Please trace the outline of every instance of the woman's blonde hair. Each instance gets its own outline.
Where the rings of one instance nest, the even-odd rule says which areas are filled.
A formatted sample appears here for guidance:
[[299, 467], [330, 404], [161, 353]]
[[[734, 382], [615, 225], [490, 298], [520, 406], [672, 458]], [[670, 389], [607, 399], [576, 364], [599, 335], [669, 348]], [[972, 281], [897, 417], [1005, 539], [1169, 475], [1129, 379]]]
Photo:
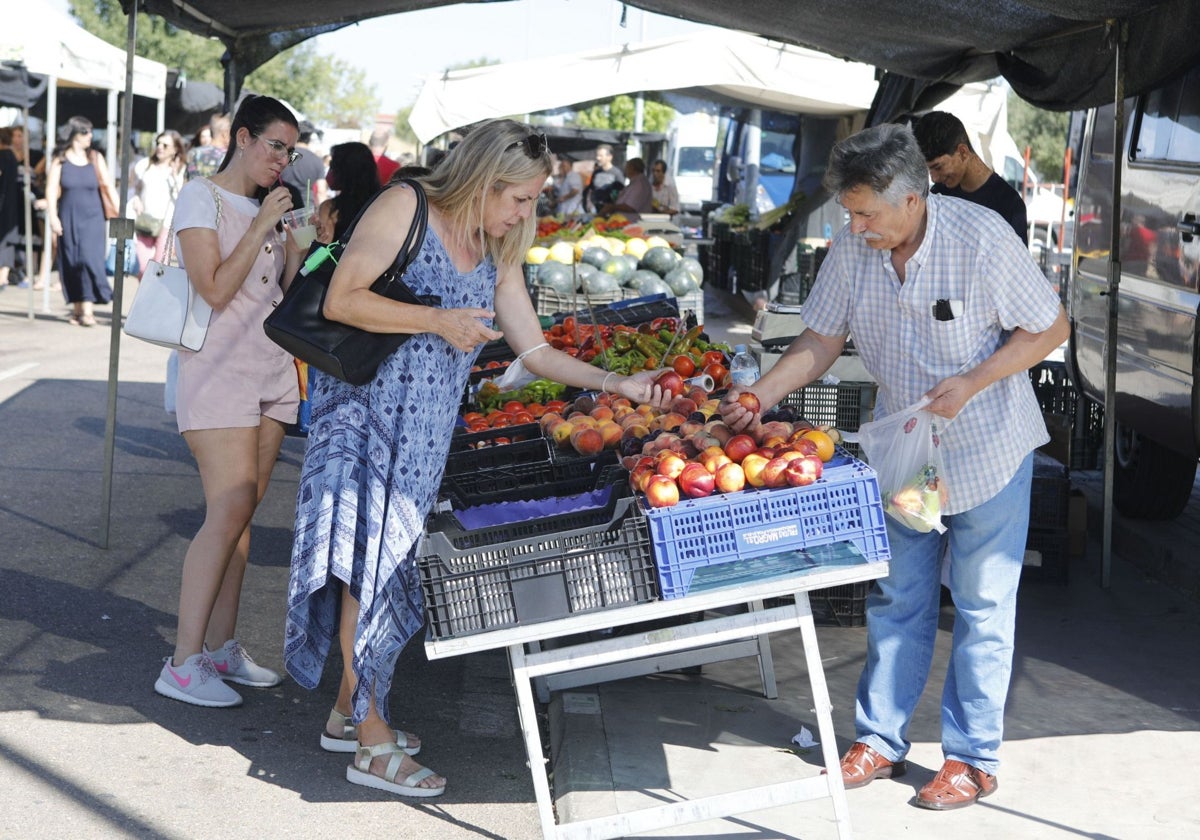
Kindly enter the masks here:
[[422, 179], [428, 198], [451, 222], [453, 228], [461, 233], [477, 230], [487, 252], [498, 266], [520, 264], [536, 233], [537, 213], [532, 213], [501, 238], [491, 237], [483, 228], [485, 203], [509, 186], [540, 177], [544, 179], [551, 174], [552, 159], [544, 137], [529, 126], [512, 120], [488, 120], [475, 125], [466, 135], [438, 164], [431, 174]]

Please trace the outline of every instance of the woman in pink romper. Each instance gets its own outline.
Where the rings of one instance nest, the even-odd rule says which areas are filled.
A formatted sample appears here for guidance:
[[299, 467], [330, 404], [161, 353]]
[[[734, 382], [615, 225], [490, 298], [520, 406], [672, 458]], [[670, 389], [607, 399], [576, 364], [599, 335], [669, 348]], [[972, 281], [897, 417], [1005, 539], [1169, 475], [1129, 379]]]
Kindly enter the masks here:
[[275, 686], [281, 679], [277, 672], [256, 664], [240, 644], [235, 633], [241, 588], [249, 551], [251, 518], [265, 491], [288, 424], [296, 420], [298, 405], [297, 378], [292, 358], [266, 337], [261, 324], [298, 268], [302, 252], [280, 233], [279, 220], [292, 206], [289, 190], [279, 184], [280, 173], [293, 159], [298, 132], [296, 117], [279, 100], [253, 95], [242, 103], [232, 125], [232, 140], [224, 161], [211, 179], [196, 178], [185, 185], [177, 198], [174, 222], [180, 260], [197, 292], [214, 308], [206, 339], [200, 352], [180, 351], [177, 393], [177, 423], [197, 462], [205, 494], [206, 518], [184, 557], [175, 656], [166, 658], [154, 690], [166, 696], [199, 706], [234, 706], [243, 698], [224, 681], [259, 687]]

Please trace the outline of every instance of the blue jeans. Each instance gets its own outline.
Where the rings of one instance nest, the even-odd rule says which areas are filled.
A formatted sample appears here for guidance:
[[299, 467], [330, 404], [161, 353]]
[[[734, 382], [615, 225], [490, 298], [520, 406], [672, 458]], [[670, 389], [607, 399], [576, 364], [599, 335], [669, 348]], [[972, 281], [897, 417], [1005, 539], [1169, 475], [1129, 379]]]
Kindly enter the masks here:
[[912, 716], [928, 679], [938, 627], [941, 559], [948, 543], [950, 556], [949, 585], [956, 606], [952, 645], [942, 699], [942, 747], [945, 758], [961, 761], [994, 776], [998, 767], [997, 755], [1002, 740], [1004, 707], [1011, 673], [1015, 628], [1016, 600], [1028, 527], [1033, 455], [1027, 457], [1007, 486], [991, 499], [973, 509], [946, 518], [947, 532], [921, 534], [887, 519], [891, 556], [890, 572], [867, 599], [868, 651], [856, 698], [856, 737], [892, 761], [903, 759], [912, 744], [905, 738]]

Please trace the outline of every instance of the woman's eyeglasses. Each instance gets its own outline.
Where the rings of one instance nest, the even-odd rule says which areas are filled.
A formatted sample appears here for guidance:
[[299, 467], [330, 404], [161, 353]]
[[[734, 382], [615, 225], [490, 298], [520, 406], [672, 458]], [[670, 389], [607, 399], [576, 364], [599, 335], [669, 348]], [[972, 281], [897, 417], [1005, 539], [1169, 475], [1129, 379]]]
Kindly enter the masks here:
[[299, 158], [300, 154], [296, 149], [287, 147], [283, 142], [258, 136], [258, 139], [262, 140], [267, 146], [271, 153], [277, 157], [286, 158], [288, 165], [292, 164]]
[[521, 140], [515, 142], [506, 147], [506, 151], [511, 151], [522, 147], [524, 152], [530, 159], [536, 160], [542, 157], [548, 150], [548, 143], [545, 134], [539, 133], [533, 133]]

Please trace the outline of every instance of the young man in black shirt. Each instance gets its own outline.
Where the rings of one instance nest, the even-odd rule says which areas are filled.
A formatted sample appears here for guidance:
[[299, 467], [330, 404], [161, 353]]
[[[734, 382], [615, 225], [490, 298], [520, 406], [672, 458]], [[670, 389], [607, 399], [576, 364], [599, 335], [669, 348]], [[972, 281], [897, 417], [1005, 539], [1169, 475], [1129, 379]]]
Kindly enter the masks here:
[[964, 199], [989, 208], [997, 212], [1008, 221], [1021, 240], [1028, 246], [1028, 228], [1026, 206], [1020, 195], [979, 157], [973, 149], [962, 122], [952, 114], [935, 110], [923, 116], [913, 125], [913, 131], [926, 159], [933, 185], [931, 192]]

